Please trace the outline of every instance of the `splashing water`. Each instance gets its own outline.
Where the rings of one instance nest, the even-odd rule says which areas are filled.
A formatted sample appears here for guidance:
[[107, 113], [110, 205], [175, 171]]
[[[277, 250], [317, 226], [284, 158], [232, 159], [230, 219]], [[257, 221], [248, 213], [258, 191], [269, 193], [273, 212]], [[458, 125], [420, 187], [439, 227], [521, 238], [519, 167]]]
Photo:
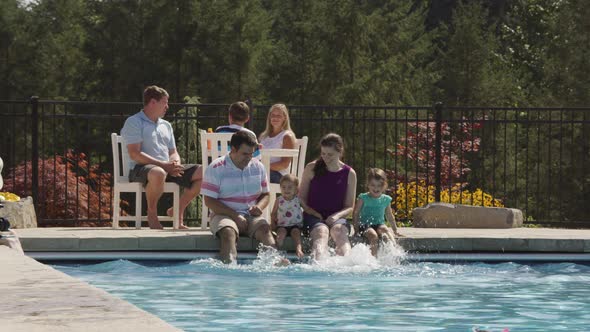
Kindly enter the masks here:
[[395, 266], [400, 265], [402, 261], [406, 258], [406, 253], [401, 246], [397, 244], [395, 240], [391, 241], [381, 241], [379, 249], [377, 255], [377, 259], [382, 266]]
[[365, 274], [374, 271], [389, 271], [401, 269], [407, 253], [394, 241], [390, 241], [381, 243], [376, 257], [371, 254], [370, 246], [364, 243], [357, 243], [351, 249], [348, 255], [344, 256], [338, 256], [332, 247], [320, 260], [315, 260], [308, 256], [304, 259], [285, 264], [285, 253], [277, 250], [271, 247], [260, 244], [258, 250], [256, 257], [248, 264], [244, 264], [237, 260], [233, 259], [231, 264], [225, 264], [218, 260], [211, 258], [193, 260], [190, 264], [206, 266], [215, 269], [262, 273], [267, 272], [278, 272], [287, 269], [293, 272], [298, 271], [345, 274], [354, 274], [358, 273]]

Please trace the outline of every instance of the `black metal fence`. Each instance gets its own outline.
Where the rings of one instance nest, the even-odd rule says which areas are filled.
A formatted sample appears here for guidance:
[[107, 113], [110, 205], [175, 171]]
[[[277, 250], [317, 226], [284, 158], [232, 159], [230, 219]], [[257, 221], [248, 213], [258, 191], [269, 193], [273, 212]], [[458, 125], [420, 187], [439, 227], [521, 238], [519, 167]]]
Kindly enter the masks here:
[[[345, 161], [356, 170], [359, 180], [358, 191], [364, 190], [365, 174], [369, 167], [378, 167], [386, 170], [390, 176], [389, 182], [399, 221], [411, 219], [411, 208], [436, 200], [485, 206], [501, 205], [522, 210], [528, 223], [570, 227], [590, 227], [590, 207], [587, 203], [590, 192], [590, 176], [587, 171], [590, 153], [588, 108], [529, 108], [447, 107], [439, 105], [424, 107], [295, 105], [289, 105], [292, 128], [298, 137], [309, 136], [308, 162], [318, 156], [318, 142], [327, 132], [336, 132], [345, 139]], [[0, 101], [0, 156], [4, 161], [5, 191], [34, 196], [39, 226], [106, 225], [110, 224], [112, 209], [110, 179], [112, 168], [110, 132], [119, 132], [126, 118], [141, 108], [141, 103], [45, 101], [33, 98], [29, 101]], [[186, 163], [199, 163], [200, 149], [198, 129], [214, 128], [227, 122], [227, 104], [171, 104], [166, 118], [173, 124], [179, 152]], [[253, 111], [248, 127], [258, 134], [264, 130], [269, 105], [252, 105]], [[188, 208], [187, 223], [194, 225], [198, 223], [200, 213], [198, 203]]]

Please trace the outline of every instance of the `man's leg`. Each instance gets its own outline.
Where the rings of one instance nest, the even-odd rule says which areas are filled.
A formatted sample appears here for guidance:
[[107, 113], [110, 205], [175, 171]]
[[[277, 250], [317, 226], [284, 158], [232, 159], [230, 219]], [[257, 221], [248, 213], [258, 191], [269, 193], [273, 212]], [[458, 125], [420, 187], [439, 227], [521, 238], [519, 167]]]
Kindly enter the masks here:
[[[194, 172], [191, 178], [191, 188], [184, 188], [183, 192], [180, 198], [179, 209], [179, 213], [180, 229], [188, 229], [188, 227], [184, 225], [183, 220], [184, 212], [189, 203], [197, 196], [199, 195], [203, 175], [201, 166], [196, 166], [198, 167]], [[167, 216], [172, 216], [173, 212], [172, 207], [167, 210]]]
[[220, 259], [225, 263], [231, 263], [236, 260], [237, 256], [237, 249], [236, 247], [237, 235], [234, 229], [230, 227], [225, 227], [220, 230], [217, 233], [220, 239]]
[[276, 249], [276, 244], [273, 236], [270, 229], [270, 225], [269, 225], [265, 223], [265, 224], [259, 226], [255, 232], [254, 236], [256, 240], [257, 240], [265, 245], [270, 246]]
[[163, 229], [163, 228], [158, 219], [157, 214], [157, 208], [158, 202], [163, 193], [166, 176], [166, 172], [160, 167], [154, 167], [149, 170], [147, 178], [149, 178], [145, 188], [147, 204], [147, 214], [149, 227], [153, 229]]
[[335, 251], [337, 255], [343, 256], [347, 255], [350, 251], [351, 247], [348, 237], [349, 230], [345, 224], [334, 224], [330, 230], [330, 234], [335, 243]]

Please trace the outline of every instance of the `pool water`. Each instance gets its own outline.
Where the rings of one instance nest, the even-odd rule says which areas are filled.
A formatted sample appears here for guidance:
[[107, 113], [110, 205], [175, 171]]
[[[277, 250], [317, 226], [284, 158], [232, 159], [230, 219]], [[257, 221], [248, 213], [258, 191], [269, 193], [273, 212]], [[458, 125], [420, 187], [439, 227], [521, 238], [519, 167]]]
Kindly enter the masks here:
[[401, 255], [384, 255], [379, 259], [372, 258], [367, 247], [361, 244], [356, 246], [349, 257], [331, 257], [322, 262], [294, 264], [286, 267], [274, 266], [275, 254], [262, 251], [256, 260], [228, 266], [210, 258], [181, 263], [144, 264], [123, 260], [90, 265], [53, 265], [57, 269], [107, 291], [141, 308], [186, 331], [468, 331], [587, 331], [590, 317], [590, 266], [571, 263], [560, 263], [525, 265], [510, 262], [493, 264], [479, 263], [459, 264], [418, 262], [414, 263], [404, 262]]

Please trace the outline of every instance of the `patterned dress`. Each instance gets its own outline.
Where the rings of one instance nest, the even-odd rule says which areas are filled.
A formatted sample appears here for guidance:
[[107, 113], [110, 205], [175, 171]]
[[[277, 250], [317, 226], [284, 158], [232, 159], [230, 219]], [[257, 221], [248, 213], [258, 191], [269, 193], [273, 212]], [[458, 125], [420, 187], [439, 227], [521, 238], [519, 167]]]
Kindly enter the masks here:
[[289, 200], [283, 199], [285, 198], [281, 196], [277, 198], [278, 202], [278, 209], [277, 213], [278, 217], [278, 227], [288, 227], [297, 226], [302, 227], [303, 218], [302, 215], [302, 208], [298, 197], [294, 197], [293, 199]]

